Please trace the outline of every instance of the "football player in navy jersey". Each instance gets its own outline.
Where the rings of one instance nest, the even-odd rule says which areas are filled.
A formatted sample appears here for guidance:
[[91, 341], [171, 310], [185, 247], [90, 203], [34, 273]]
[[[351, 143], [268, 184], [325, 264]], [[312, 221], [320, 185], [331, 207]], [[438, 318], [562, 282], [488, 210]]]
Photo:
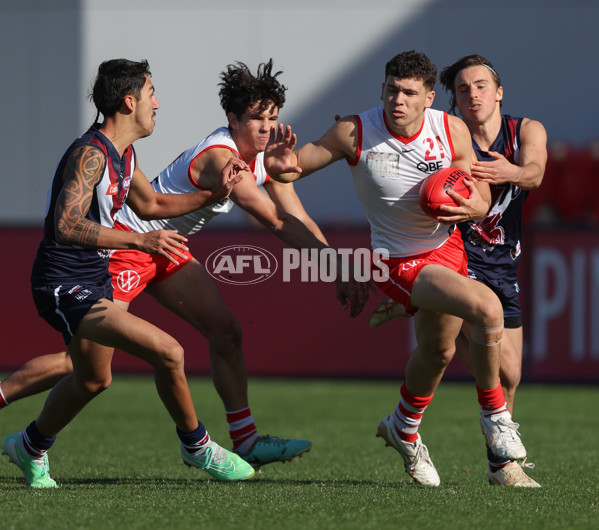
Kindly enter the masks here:
[[[43, 237], [34, 262], [31, 279], [33, 297], [40, 316], [62, 334], [73, 366], [73, 372], [53, 387], [39, 416], [22, 432], [9, 435], [2, 441], [3, 453], [21, 469], [28, 484], [36, 489], [58, 487], [50, 476], [47, 453], [59, 432], [96, 396], [111, 384], [111, 357], [115, 347], [135, 355], [153, 365], [157, 391], [176, 425], [181, 444], [181, 457], [186, 464], [201, 468], [220, 481], [242, 480], [252, 477], [255, 470], [237, 455], [227, 451], [211, 440], [203, 424], [197, 419], [184, 371], [182, 348], [174, 338], [151, 324], [132, 315], [113, 302], [111, 279], [108, 269], [108, 249], [137, 249], [150, 254], [159, 254], [175, 262], [185, 257], [187, 239], [175, 230], [157, 230], [141, 233], [114, 229], [114, 216], [125, 202], [143, 219], [175, 217], [226, 198], [240, 178], [239, 173], [248, 169], [246, 163], [232, 155], [222, 170], [218, 183], [210, 189], [182, 195], [156, 193], [139, 167], [132, 143], [153, 133], [158, 105], [147, 61], [137, 62], [116, 58], [100, 65], [91, 96], [98, 112], [95, 124], [69, 147], [60, 161], [50, 188]], [[97, 122], [100, 114], [105, 118], [101, 124]]]
[[[227, 199], [173, 219], [142, 220], [126, 204], [115, 216], [115, 227], [143, 234], [161, 228], [177, 229], [181, 235], [190, 236], [203, 229], [213, 218], [228, 213], [236, 204], [287, 244], [295, 248], [327, 248], [327, 241], [317, 225], [306, 212], [293, 186], [282, 184], [270, 179], [264, 170], [263, 153], [271, 128], [276, 125], [280, 110], [285, 102], [287, 88], [279, 80], [272, 59], [259, 65], [255, 74], [243, 63], [229, 64], [221, 74], [219, 97], [229, 126], [219, 127], [207, 137], [181, 154], [152, 181], [152, 186], [163, 193], [191, 193], [214, 186], [219, 178], [220, 169], [234, 154], [248, 164], [249, 170], [240, 172], [241, 178]], [[189, 323], [209, 341], [210, 374], [224, 406], [234, 451], [255, 468], [269, 463], [290, 461], [311, 449], [309, 440], [260, 435], [249, 404], [247, 375], [242, 347], [242, 331], [240, 325], [227, 308], [214, 282], [200, 262], [187, 251], [182, 251], [188, 259], [173, 263], [164, 256], [149, 255], [136, 249], [121, 249], [110, 253], [109, 270], [112, 276], [115, 302], [125, 309], [143, 291]], [[0, 408], [26, 396], [46, 390], [72, 371], [70, 356], [65, 352], [36, 357], [1, 382], [0, 389]], [[349, 283], [338, 277], [336, 292], [355, 306]], [[133, 271], [137, 280], [134, 284], [118, 280]]]
[[[492, 64], [481, 55], [468, 55], [442, 70], [440, 77], [441, 84], [451, 93], [451, 111], [455, 114], [456, 106], [469, 129], [476, 158], [471, 167], [471, 176], [490, 185], [493, 204], [484, 218], [462, 223], [459, 227], [468, 257], [468, 275], [493, 289], [501, 300], [504, 312], [504, 339], [502, 344], [500, 368], [502, 386], [508, 408], [513, 415], [515, 392], [521, 378], [523, 339], [522, 318], [518, 297], [519, 287], [516, 274], [521, 252], [521, 225], [522, 209], [528, 193], [541, 185], [547, 159], [547, 137], [545, 129], [539, 121], [502, 114], [503, 87], [500, 78]], [[517, 462], [497, 458], [489, 451], [489, 484], [522, 487], [539, 487], [538, 483], [527, 476]], [[392, 300], [384, 300], [371, 317], [371, 325], [375, 327], [403, 313]], [[457, 355], [472, 373], [472, 362], [468, 350], [469, 326], [465, 324], [457, 341]]]

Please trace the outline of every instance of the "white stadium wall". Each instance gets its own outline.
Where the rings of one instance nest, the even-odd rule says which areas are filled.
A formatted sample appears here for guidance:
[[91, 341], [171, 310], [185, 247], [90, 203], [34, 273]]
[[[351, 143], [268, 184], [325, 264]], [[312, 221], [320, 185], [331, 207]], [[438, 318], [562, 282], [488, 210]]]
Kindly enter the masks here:
[[[378, 105], [385, 61], [398, 52], [412, 48], [425, 51], [440, 68], [469, 53], [480, 53], [493, 61], [505, 85], [504, 109], [514, 115], [525, 115], [543, 121], [551, 138], [564, 138], [580, 144], [598, 136], [595, 125], [599, 104], [594, 92], [599, 83], [599, 71], [596, 67], [598, 5], [595, 1], [507, 0], [494, 7], [474, 0], [333, 0], [273, 1], [225, 0], [219, 3], [202, 0], [123, 0], [82, 1], [66, 0], [1, 0], [0, 5], [0, 49], [3, 71], [0, 93], [3, 109], [0, 149], [3, 192], [0, 196], [0, 225], [39, 225], [43, 217], [47, 188], [59, 157], [68, 144], [89, 126], [96, 113], [86, 97], [100, 61], [116, 57], [149, 60], [161, 107], [154, 135], [136, 143], [142, 169], [150, 179], [183, 150], [225, 122], [217, 94], [218, 75], [228, 63], [240, 60], [252, 67], [272, 57], [289, 89], [281, 120], [292, 123], [301, 141], [316, 138], [332, 123], [335, 114], [351, 114]], [[343, 162], [296, 185], [311, 216], [321, 223], [363, 223], [364, 219]], [[214, 221], [215, 228], [246, 223], [245, 215], [237, 211]], [[436, 106], [447, 110], [447, 97], [438, 86]]]

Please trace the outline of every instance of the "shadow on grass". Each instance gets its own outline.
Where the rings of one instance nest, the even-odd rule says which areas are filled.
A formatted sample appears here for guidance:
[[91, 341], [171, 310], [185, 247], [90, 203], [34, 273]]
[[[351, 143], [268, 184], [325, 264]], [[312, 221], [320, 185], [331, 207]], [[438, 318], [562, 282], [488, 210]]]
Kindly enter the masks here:
[[[180, 478], [147, 478], [125, 477], [79, 478], [58, 477], [56, 480], [60, 488], [68, 488], [74, 486], [137, 486], [145, 488], [152, 487], [175, 487], [204, 486], [213, 487], [217, 485], [225, 487], [237, 484], [242, 484], [246, 487], [259, 487], [265, 485], [290, 486], [304, 486], [316, 485], [328, 487], [343, 486], [389, 488], [412, 488], [421, 486], [408, 482], [383, 482], [372, 480], [333, 479], [282, 479], [256, 478], [244, 481], [224, 482], [209, 478], [188, 479]], [[22, 487], [27, 488], [23, 479], [19, 477], [9, 477], [0, 475], [0, 491]]]

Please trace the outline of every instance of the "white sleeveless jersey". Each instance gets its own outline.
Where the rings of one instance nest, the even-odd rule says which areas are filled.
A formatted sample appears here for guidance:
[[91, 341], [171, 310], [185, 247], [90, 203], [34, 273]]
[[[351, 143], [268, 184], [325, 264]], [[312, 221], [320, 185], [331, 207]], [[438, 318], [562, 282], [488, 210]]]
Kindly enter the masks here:
[[[172, 194], [190, 193], [203, 189], [196, 184], [191, 177], [190, 168], [193, 161], [204, 152], [215, 147], [229, 149], [240, 157], [235, 143], [227, 127], [220, 127], [200, 143], [184, 152], [155, 178], [151, 183], [155, 191], [159, 193]], [[143, 233], [159, 229], [174, 229], [183, 235], [190, 235], [202, 229], [209, 220], [221, 213], [228, 213], [233, 206], [233, 202], [228, 198], [203, 208], [175, 218], [146, 221], [140, 219], [127, 204], [117, 214], [115, 220], [136, 232]], [[257, 185], [262, 185], [269, 181], [263, 162], [263, 153], [259, 153], [251, 167]]]
[[455, 155], [449, 131], [447, 113], [426, 108], [422, 128], [410, 138], [402, 138], [393, 133], [387, 125], [382, 107], [377, 107], [355, 116], [358, 128], [358, 147], [355, 160], [349, 162], [357, 195], [362, 204], [371, 227], [371, 243], [373, 249], [387, 249], [391, 258], [418, 255], [438, 248], [444, 243], [453, 227], [440, 224], [425, 214], [420, 207], [418, 196], [420, 184], [424, 178], [444, 167], [449, 167]]

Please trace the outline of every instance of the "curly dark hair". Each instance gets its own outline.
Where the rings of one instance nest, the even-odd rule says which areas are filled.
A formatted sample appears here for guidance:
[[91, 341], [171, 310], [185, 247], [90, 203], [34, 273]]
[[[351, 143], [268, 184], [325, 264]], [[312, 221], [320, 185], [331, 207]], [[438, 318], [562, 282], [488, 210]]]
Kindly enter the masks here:
[[148, 60], [144, 60], [137, 62], [124, 59], [113, 59], [101, 63], [89, 98], [97, 108], [96, 124], [100, 113], [105, 117], [113, 117], [119, 109], [126, 95], [131, 94], [139, 99], [147, 77], [151, 77]]
[[220, 74], [220, 89], [219, 94], [221, 106], [228, 115], [229, 111], [239, 117], [256, 103], [260, 104], [257, 112], [261, 113], [273, 104], [279, 109], [283, 107], [285, 100], [285, 92], [287, 88], [276, 79], [282, 72], [272, 73], [273, 63], [271, 58], [267, 63], [261, 63], [258, 67], [256, 77], [252, 74], [247, 66], [241, 62], [228, 65], [226, 70]]
[[385, 77], [392, 76], [401, 79], [421, 79], [426, 89], [429, 91], [433, 90], [435, 84], [437, 79], [437, 70], [428, 57], [424, 53], [413, 50], [404, 52], [398, 54], [388, 61], [385, 68]]
[[445, 90], [451, 92], [450, 105], [450, 112], [456, 115], [456, 103], [455, 80], [460, 71], [471, 66], [483, 66], [487, 67], [498, 88], [502, 86], [500, 78], [490, 61], [479, 55], [474, 54], [463, 57], [451, 65], [442, 69], [440, 76], [440, 81]]

